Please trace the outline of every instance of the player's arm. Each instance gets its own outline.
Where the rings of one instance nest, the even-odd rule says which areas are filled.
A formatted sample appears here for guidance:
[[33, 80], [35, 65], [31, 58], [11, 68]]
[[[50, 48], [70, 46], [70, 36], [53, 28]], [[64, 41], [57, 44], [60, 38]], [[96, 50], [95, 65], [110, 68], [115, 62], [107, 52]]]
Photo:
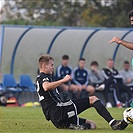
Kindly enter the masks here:
[[45, 91], [52, 90], [56, 88], [62, 84], [71, 80], [71, 76], [70, 75], [66, 75], [63, 79], [53, 82], [45, 82], [43, 83], [43, 87]]
[[128, 42], [120, 39], [121, 38], [116, 37], [113, 37], [110, 41], [109, 43], [111, 43], [115, 42], [124, 46], [129, 49], [133, 50], [133, 43], [132, 42]]

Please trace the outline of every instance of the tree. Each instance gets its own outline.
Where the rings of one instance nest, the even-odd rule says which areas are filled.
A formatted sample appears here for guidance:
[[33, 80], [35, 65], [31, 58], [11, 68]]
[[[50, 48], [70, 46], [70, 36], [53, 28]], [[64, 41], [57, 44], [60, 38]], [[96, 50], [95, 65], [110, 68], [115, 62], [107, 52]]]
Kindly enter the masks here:
[[105, 27], [128, 27], [129, 25], [127, 14], [132, 8], [131, 0], [121, 1], [123, 0], [40, 0], [36, 1], [22, 0], [16, 0], [12, 1], [6, 1], [6, 3], [4, 7], [7, 15], [8, 21], [2, 23], [8, 23], [23, 24], [21, 23], [28, 25], [42, 25], [61, 26], [74, 26]]

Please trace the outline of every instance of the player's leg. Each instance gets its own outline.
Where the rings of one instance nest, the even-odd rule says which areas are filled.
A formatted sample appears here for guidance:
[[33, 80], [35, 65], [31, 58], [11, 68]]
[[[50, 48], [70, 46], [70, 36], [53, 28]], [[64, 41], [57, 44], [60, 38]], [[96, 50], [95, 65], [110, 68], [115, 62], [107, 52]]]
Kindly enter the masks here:
[[[51, 120], [56, 127], [59, 128], [65, 128], [81, 130], [90, 129], [94, 129], [96, 128], [96, 124], [93, 121], [84, 119], [78, 117], [77, 115], [84, 110], [90, 107], [89, 101], [88, 98], [80, 98], [80, 99], [64, 102], [60, 104], [62, 105], [55, 106], [57, 107], [53, 110], [55, 110], [56, 114], [52, 112]], [[80, 105], [81, 107], [81, 100], [82, 102], [82, 108], [76, 107]], [[57, 116], [60, 114], [60, 115], [58, 118]]]
[[90, 106], [94, 107], [100, 116], [101, 116], [109, 123], [112, 121], [114, 121], [114, 119], [110, 114], [108, 111], [101, 102], [96, 96], [91, 96], [90, 98], [89, 96]]
[[[88, 98], [82, 98], [73, 100], [73, 104], [74, 103], [76, 108], [75, 109], [77, 113], [78, 114], [79, 114], [85, 110], [93, 106], [94, 108], [95, 106], [95, 108], [99, 114], [100, 115], [109, 123], [110, 123], [111, 126], [115, 124], [116, 121], [114, 119], [103, 105], [99, 99], [95, 96], [92, 96]], [[90, 120], [86, 120], [85, 122], [84, 120], [84, 124], [82, 123], [83, 126], [85, 123], [88, 127], [90, 125], [91, 128], [89, 129], [94, 129], [96, 128], [96, 124]]]
[[[112, 128], [112, 129], [116, 129], [115, 130], [119, 128], [126, 128], [127, 126], [127, 125], [124, 121], [124, 124], [120, 122], [122, 121], [116, 121], [111, 115], [101, 102], [96, 96], [92, 96], [88, 98], [83, 98], [75, 100], [73, 100], [73, 101], [75, 105], [77, 110], [77, 114], [81, 113], [82, 112], [88, 108], [90, 107], [94, 107], [100, 116], [104, 118], [109, 124]], [[125, 125], [125, 127], [121, 127], [122, 124]]]
[[96, 124], [91, 120], [86, 120], [84, 125], [83, 123], [83, 125], [87, 126], [89, 123], [91, 125], [91, 129], [96, 129]]
[[83, 130], [94, 129], [96, 129], [96, 125], [93, 121], [84, 119], [82, 118], [78, 118], [79, 120], [78, 119], [79, 123], [79, 124], [76, 123], [77, 119], [76, 115], [74, 118], [73, 116], [73, 118], [69, 120], [70, 124], [69, 129]]
[[114, 120], [114, 119], [107, 110], [101, 102], [96, 96], [91, 96], [88, 98], [82, 98], [74, 100], [73, 101], [76, 106], [77, 112], [77, 114], [79, 114], [85, 110], [91, 107], [93, 107], [97, 110], [98, 114], [104, 118], [108, 123], [112, 120]]
[[123, 120], [115, 120], [108, 111], [103, 105], [99, 99], [97, 97], [93, 96], [91, 97], [89, 97], [90, 105], [94, 107], [100, 116], [104, 118], [109, 124], [112, 128], [114, 130], [123, 130], [129, 125]]

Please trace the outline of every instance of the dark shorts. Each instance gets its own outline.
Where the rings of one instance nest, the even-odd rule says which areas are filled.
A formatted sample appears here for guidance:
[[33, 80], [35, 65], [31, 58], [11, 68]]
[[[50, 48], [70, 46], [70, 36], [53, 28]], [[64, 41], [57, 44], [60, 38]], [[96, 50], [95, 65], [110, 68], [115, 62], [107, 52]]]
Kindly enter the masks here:
[[58, 128], [69, 128], [70, 124], [81, 125], [85, 123], [86, 121], [86, 119], [81, 118], [80, 119], [77, 115], [84, 111], [85, 110], [91, 107], [90, 106], [90, 105], [88, 97], [86, 98], [81, 98], [73, 100], [68, 101], [63, 103], [58, 104], [60, 105], [57, 104], [57, 105], [51, 113], [51, 118], [50, 118], [53, 124]]

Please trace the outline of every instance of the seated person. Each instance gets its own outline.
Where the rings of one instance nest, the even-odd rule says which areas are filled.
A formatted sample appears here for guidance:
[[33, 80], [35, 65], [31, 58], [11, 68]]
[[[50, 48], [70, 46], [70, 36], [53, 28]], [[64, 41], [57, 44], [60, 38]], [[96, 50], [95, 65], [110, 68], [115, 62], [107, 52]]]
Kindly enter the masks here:
[[[69, 61], [69, 56], [67, 55], [63, 55], [62, 58], [62, 64], [57, 67], [56, 72], [56, 78], [54, 79], [58, 80], [62, 79], [67, 75], [71, 75], [72, 73], [72, 68], [68, 65]], [[61, 89], [63, 93], [63, 100], [66, 101], [68, 97], [68, 93], [70, 86], [70, 82], [66, 82], [68, 83], [65, 83], [59, 86], [59, 89]]]
[[106, 107], [109, 108], [113, 107], [112, 106], [110, 102], [109, 104], [108, 93], [107, 89], [105, 89], [105, 87], [104, 83], [105, 79], [102, 71], [98, 70], [98, 67], [99, 65], [97, 61], [93, 61], [91, 64], [91, 70], [89, 70], [89, 81], [92, 86], [97, 90], [95, 91], [102, 91], [102, 93], [101, 93], [105, 99], [106, 104], [107, 103]]
[[133, 79], [132, 72], [130, 70], [130, 65], [129, 61], [124, 61], [123, 65], [123, 69], [120, 71], [119, 72], [122, 77], [123, 81], [123, 83], [127, 86], [128, 86], [132, 87], [133, 85]]
[[88, 71], [89, 75], [89, 82], [92, 86], [96, 88], [96, 90], [99, 90], [98, 86], [102, 84], [103, 84], [104, 80], [104, 76], [102, 72], [103, 71], [98, 70], [99, 65], [97, 61], [93, 61], [92, 63], [91, 61], [91, 69]]
[[[130, 65], [129, 61], [124, 61], [123, 65], [123, 69], [120, 71], [119, 72], [122, 77], [124, 85], [125, 84], [129, 90], [132, 90], [133, 86], [133, 78], [132, 73], [130, 69]], [[131, 99], [132, 96], [130, 95], [129, 99]], [[131, 92], [130, 93], [131, 95]]]
[[75, 68], [73, 72], [72, 82], [71, 87], [71, 89], [74, 93], [74, 95], [77, 91], [79, 96], [81, 95], [81, 97], [84, 97], [86, 92], [90, 93], [89, 94], [89, 95], [93, 95], [95, 91], [94, 87], [90, 85], [88, 85], [89, 81], [89, 77], [87, 69], [85, 67], [85, 60], [86, 59], [82, 58], [79, 60], [78, 67]]
[[[123, 83], [122, 78], [118, 71], [118, 69], [117, 71], [114, 67], [114, 61], [112, 59], [108, 59], [106, 68], [103, 68], [103, 72], [105, 79], [105, 81], [102, 87], [105, 88], [105, 89], [107, 92], [110, 87], [113, 88], [114, 100], [115, 98], [116, 105], [118, 108], [122, 107], [120, 100], [121, 101], [122, 101], [120, 92], [127, 92], [128, 95], [131, 95], [129, 89], [127, 89], [127, 88]], [[109, 102], [106, 104], [110, 104]]]

